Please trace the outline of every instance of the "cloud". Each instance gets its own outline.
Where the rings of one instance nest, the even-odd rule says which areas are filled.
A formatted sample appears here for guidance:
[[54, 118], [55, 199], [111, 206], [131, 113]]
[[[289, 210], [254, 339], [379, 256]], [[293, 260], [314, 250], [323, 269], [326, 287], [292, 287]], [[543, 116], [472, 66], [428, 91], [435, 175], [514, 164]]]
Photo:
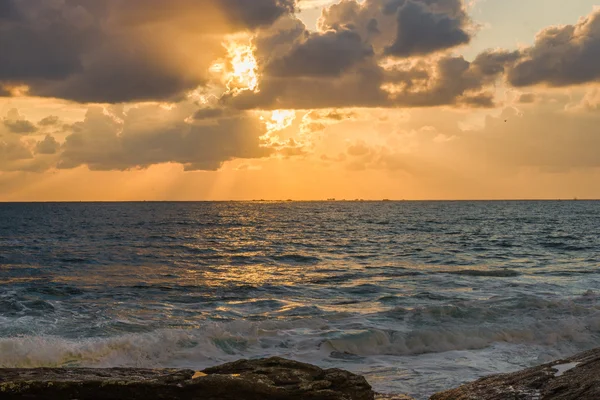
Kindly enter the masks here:
[[600, 154], [597, 150], [600, 146], [600, 137], [597, 133], [597, 127], [600, 122], [600, 116], [596, 113], [573, 118], [573, 114], [565, 110], [564, 104], [554, 104], [552, 108], [532, 107], [522, 111], [511, 108], [505, 109], [498, 117], [488, 116], [482, 129], [470, 130], [457, 133], [457, 139], [448, 144], [447, 151], [458, 159], [469, 157], [476, 163], [489, 166], [494, 165], [498, 168], [533, 168], [548, 172], [564, 172], [572, 170], [600, 168]]
[[578, 108], [588, 111], [600, 111], [600, 88], [593, 88], [586, 93], [580, 103]]
[[351, 145], [347, 148], [347, 153], [349, 157], [346, 167], [352, 171], [362, 171], [370, 169], [396, 171], [413, 172], [410, 165], [412, 158], [406, 155], [394, 151], [384, 146], [379, 146], [369, 145], [364, 142], [358, 142]]
[[294, 12], [296, 7], [295, 0], [254, 0], [250, 1], [246, 0], [222, 0], [224, 10], [229, 13], [234, 20], [250, 28], [269, 25], [282, 16], [286, 14], [290, 14]]
[[3, 8], [0, 24], [0, 49], [0, 85], [27, 85], [32, 95], [62, 98], [82, 102], [121, 102], [178, 98], [181, 93], [207, 83], [209, 65], [224, 54], [221, 44], [224, 35], [268, 25], [281, 16], [292, 11], [295, 3], [291, 0], [257, 0], [252, 2], [237, 0], [87, 0], [55, 1], [33, 0], [25, 2], [14, 0], [2, 0]]
[[353, 156], [363, 156], [368, 154], [371, 153], [371, 149], [366, 143], [362, 142], [358, 142], [348, 147], [347, 151], [348, 155]]
[[17, 171], [42, 172], [51, 167], [52, 161], [41, 157], [36, 157], [33, 152], [29, 141], [24, 140], [20, 134], [8, 134], [0, 135], [0, 171]]
[[354, 0], [344, 0], [325, 9], [319, 23], [320, 30], [330, 30], [349, 29], [356, 30], [366, 41], [372, 45], [377, 53], [403, 58], [419, 55], [426, 55], [452, 48], [459, 45], [468, 43], [471, 38], [470, 20], [467, 14], [462, 0], [367, 0], [361, 3]]
[[10, 132], [20, 134], [25, 134], [36, 133], [37, 129], [34, 124], [29, 121], [23, 120], [19, 120], [13, 121], [5, 120], [4, 123], [5, 127], [7, 127]]
[[57, 153], [60, 149], [60, 145], [53, 136], [48, 135], [41, 141], [37, 142], [35, 149], [36, 154], [52, 155]]
[[57, 116], [49, 116], [44, 118], [38, 122], [38, 125], [44, 127], [53, 126], [59, 124], [60, 120]]
[[269, 75], [280, 77], [309, 77], [313, 76], [324, 77], [332, 77], [339, 76], [355, 65], [373, 55], [373, 49], [363, 42], [359, 34], [353, 31], [343, 30], [309, 34], [307, 39], [293, 47], [290, 52], [283, 57], [275, 60], [265, 68]]
[[12, 95], [12, 94], [11, 90], [7, 87], [1, 84], [0, 85], [0, 97], [11, 97]]
[[361, 3], [354, 0], [344, 0], [323, 10], [318, 32], [308, 32], [301, 23], [289, 22], [256, 41], [261, 55], [262, 77], [260, 93], [247, 92], [235, 98], [224, 97], [224, 103], [240, 109], [265, 108], [400, 107], [433, 107], [447, 105], [463, 107], [494, 107], [495, 83], [503, 76], [513, 86], [525, 86], [541, 83], [558, 86], [594, 81], [600, 76], [600, 60], [595, 59], [600, 53], [600, 9], [573, 26], [547, 28], [539, 34], [534, 46], [519, 50], [490, 49], [479, 54], [471, 61], [444, 51], [468, 42], [473, 29], [462, 0], [367, 0]]
[[533, 93], [524, 93], [520, 95], [517, 101], [522, 104], [527, 104], [534, 103], [536, 100], [536, 95]]
[[[451, 56], [445, 51], [470, 40], [471, 23], [462, 0], [345, 0], [324, 9], [318, 32], [310, 32], [293, 14], [296, 2], [292, 0], [178, 0], [174, 1], [160, 0], [78, 0], [50, 2], [5, 0], [11, 9], [0, 22], [3, 33], [0, 43], [7, 62], [0, 62], [0, 85], [27, 85], [30, 95], [54, 97], [89, 103], [115, 103], [145, 101], [182, 102], [186, 93], [200, 86], [213, 87], [215, 77], [209, 67], [226, 56], [222, 43], [226, 34], [258, 29], [254, 43], [259, 64], [260, 90], [231, 93], [223, 95], [222, 105], [243, 110], [250, 109], [376, 107], [430, 107], [443, 105], [489, 107], [494, 105], [491, 87], [518, 53], [495, 51], [485, 52], [470, 63], [461, 57]], [[219, 117], [216, 110], [198, 110], [196, 120]]]
[[20, 141], [3, 139], [4, 140], [0, 140], [0, 162], [5, 165], [9, 162], [14, 161], [26, 160], [32, 158], [32, 154], [28, 148]]
[[[403, 0], [399, 1], [367, 0], [361, 3], [354, 0], [344, 0], [324, 9], [317, 32], [311, 32], [299, 21], [291, 16], [281, 19], [267, 30], [260, 32], [255, 42], [257, 50], [261, 80], [259, 92], [248, 91], [234, 95], [225, 95], [222, 100], [225, 105], [239, 109], [304, 109], [366, 107], [432, 107], [441, 105], [488, 107], [494, 106], [493, 85], [502, 74], [506, 64], [519, 54], [497, 50], [486, 52], [472, 62], [446, 53], [447, 49], [469, 39], [467, 31], [471, 24], [461, 0]], [[424, 32], [418, 32], [411, 15], [417, 11], [422, 14], [416, 19], [420, 25], [424, 21], [432, 21], [436, 26], [423, 25]], [[453, 30], [462, 32], [454, 37]]]
[[21, 115], [17, 109], [11, 109], [3, 120], [3, 124], [9, 132], [17, 134], [31, 134], [37, 132], [37, 128], [34, 124], [27, 120]]
[[488, 107], [493, 106], [493, 85], [502, 74], [503, 68], [492, 69], [486, 66], [481, 58], [470, 62], [459, 56], [442, 55], [429, 58], [382, 66], [375, 59], [365, 60], [338, 76], [323, 76], [281, 77], [265, 74], [262, 79], [260, 93], [245, 92], [237, 96], [227, 96], [222, 99], [224, 104], [241, 109], [307, 109], [363, 107], [431, 107], [444, 105]]
[[521, 51], [521, 58], [513, 67], [508, 70], [508, 80], [513, 86], [520, 87], [541, 84], [556, 87], [581, 84], [600, 80], [600, 9], [596, 9], [588, 16], [579, 20], [575, 25], [556, 26], [547, 28], [538, 33], [534, 45]]
[[[398, 57], [427, 54], [469, 43], [472, 38], [466, 29], [468, 22], [467, 16], [460, 1], [418, 1], [406, 0], [398, 3], [405, 3], [397, 9], [397, 29], [396, 38], [392, 44], [385, 49], [386, 54]], [[435, 9], [440, 5], [444, 5], [439, 12]]]
[[225, 115], [225, 110], [220, 108], [212, 108], [208, 107], [210, 108], [203, 108], [194, 113], [193, 117], [195, 120], [199, 120], [212, 119], [221, 117]]
[[66, 169], [86, 165], [92, 170], [122, 170], [146, 168], [154, 164], [169, 163], [178, 163], [184, 165], [185, 170], [218, 170], [224, 162], [237, 158], [244, 159], [267, 157], [272, 153], [271, 149], [263, 147], [260, 138], [264, 133], [264, 126], [258, 119], [245, 113], [227, 118], [221, 118], [206, 124], [188, 123], [182, 121], [183, 109], [167, 110], [155, 105], [148, 105], [129, 110], [127, 114], [115, 113], [107, 113], [101, 108], [90, 108], [84, 120], [74, 125], [72, 134], [67, 137], [60, 156], [59, 168]]

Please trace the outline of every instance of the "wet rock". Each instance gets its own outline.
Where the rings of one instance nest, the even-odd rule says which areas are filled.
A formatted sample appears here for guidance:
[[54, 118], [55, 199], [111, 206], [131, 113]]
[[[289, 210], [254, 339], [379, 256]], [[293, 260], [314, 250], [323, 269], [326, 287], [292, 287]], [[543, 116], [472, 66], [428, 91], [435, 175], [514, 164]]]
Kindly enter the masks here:
[[430, 400], [596, 400], [600, 399], [600, 349], [595, 349], [564, 360], [557, 361], [537, 367], [514, 373], [490, 376], [452, 390], [433, 395]]
[[200, 371], [164, 369], [160, 370], [136, 369], [77, 369], [55, 368], [27, 369], [0, 369], [0, 398], [4, 400], [21, 399], [38, 399], [101, 400], [105, 399], [152, 400], [156, 399], [233, 400], [374, 400], [374, 395], [370, 386], [363, 377], [338, 369], [323, 369], [310, 365], [278, 358], [259, 360], [243, 360]]
[[375, 396], [375, 400], [414, 400], [413, 398], [406, 395], [398, 394], [393, 395], [387, 394], [376, 394]]

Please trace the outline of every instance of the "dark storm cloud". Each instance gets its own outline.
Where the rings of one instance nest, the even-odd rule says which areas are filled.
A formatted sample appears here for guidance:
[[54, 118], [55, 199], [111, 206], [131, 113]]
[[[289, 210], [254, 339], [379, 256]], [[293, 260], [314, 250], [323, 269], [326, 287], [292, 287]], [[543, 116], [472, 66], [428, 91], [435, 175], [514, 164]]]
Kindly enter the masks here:
[[269, 25], [283, 15], [295, 12], [295, 0], [222, 0], [224, 8], [231, 16], [235, 20], [239, 21], [246, 26], [253, 28]]
[[508, 79], [511, 84], [518, 87], [540, 84], [545, 84], [556, 87], [592, 82], [600, 80], [600, 10], [596, 10], [587, 17], [580, 20], [577, 24], [547, 28], [537, 35], [534, 45], [521, 51], [521, 60], [508, 71]]
[[437, 2], [408, 1], [397, 10], [397, 31], [395, 41], [385, 49], [386, 54], [400, 57], [427, 54], [465, 44], [470, 42], [471, 37], [465, 28], [469, 20], [464, 12], [458, 12], [454, 15], [442, 12], [436, 12], [432, 5], [437, 5]]
[[359, 34], [353, 31], [343, 30], [341, 31], [331, 31], [310, 35], [306, 41], [299, 43], [285, 56], [276, 60], [267, 66], [266, 72], [274, 76], [287, 77], [320, 76], [325, 77], [338, 76], [363, 60], [374, 55], [373, 50], [370, 45], [363, 43]]
[[142, 40], [129, 39], [128, 41], [107, 43], [97, 49], [94, 54], [87, 57], [89, 62], [84, 72], [71, 75], [67, 79], [46, 82], [42, 85], [33, 85], [33, 92], [37, 95], [70, 99], [80, 102], [104, 102], [113, 103], [150, 100], [175, 99], [183, 92], [194, 88], [206, 82], [206, 78], [196, 73], [190, 73], [184, 70], [173, 60], [166, 59], [158, 60], [155, 53], [156, 49], [153, 45]]
[[[181, 24], [178, 28], [194, 29], [205, 32], [209, 31], [223, 33], [227, 33], [231, 28], [252, 29], [269, 25], [285, 14], [289, 14], [295, 12], [295, 0], [142, 0], [103, 0], [99, 2], [109, 4], [112, 19], [128, 24], [141, 25], [151, 23], [160, 23], [177, 21]], [[218, 24], [219, 20], [224, 20], [228, 26]], [[202, 25], [196, 25], [202, 21]]]
[[514, 51], [498, 49], [486, 50], [470, 61], [448, 54], [446, 50], [470, 41], [471, 23], [462, 0], [366, 0], [360, 3], [354, 0], [345, 0], [324, 9], [318, 32], [308, 32], [303, 25], [290, 22], [256, 41], [263, 70], [260, 93], [246, 92], [236, 98], [224, 97], [224, 102], [243, 109], [260, 108], [393, 107], [432, 107], [444, 105], [471, 107], [494, 107], [494, 85], [501, 76], [514, 86], [528, 86], [542, 83], [551, 86], [562, 86], [600, 81], [600, 9], [575, 25], [546, 28], [538, 35], [532, 47]]
[[224, 97], [222, 102], [236, 108], [245, 109], [261, 108], [266, 109], [292, 109], [363, 107], [430, 107], [444, 105], [489, 107], [493, 105], [492, 95], [488, 91], [501, 73], [501, 68], [494, 73], [477, 62], [470, 62], [461, 57], [443, 56], [435, 60], [422, 60], [414, 64], [386, 69], [377, 64], [375, 59], [367, 60], [353, 67], [339, 76], [306, 76], [298, 78], [283, 78], [267, 75], [263, 76], [260, 93], [244, 92], [237, 96]]
[[259, 93], [246, 91], [237, 96], [225, 96], [222, 100], [224, 104], [241, 109], [290, 109], [335, 108], [352, 107], [356, 106], [375, 107], [386, 103], [386, 94], [380, 87], [384, 77], [383, 71], [375, 65], [371, 64], [367, 66], [358, 66], [338, 77], [322, 77], [316, 76], [295, 78], [279, 77], [263, 75]]
[[511, 52], [503, 50], [487, 50], [477, 55], [473, 62], [473, 66], [478, 69], [483, 76], [496, 76], [505, 72], [507, 67], [511, 65], [521, 57], [520, 53], [516, 51]]
[[324, 11], [320, 23], [322, 29], [353, 29], [360, 33], [363, 38], [373, 45], [377, 52], [382, 52], [387, 55], [404, 58], [416, 55], [425, 55], [448, 49], [469, 42], [472, 36], [469, 31], [471, 22], [466, 12], [462, 0], [367, 0], [363, 3], [353, 0], [346, 0], [333, 5]]
[[8, 19], [12, 17], [16, 11], [12, 2], [13, 1], [7, 0], [0, 0], [0, 20], [4, 19]]
[[236, 117], [218, 119], [212, 124], [192, 124], [170, 120], [157, 120], [155, 116], [168, 113], [156, 106], [148, 106], [129, 111], [122, 123], [99, 109], [91, 107], [84, 121], [76, 124], [63, 145], [58, 166], [64, 169], [86, 165], [93, 170], [124, 170], [149, 167], [154, 164], [173, 162], [183, 164], [186, 170], [218, 170], [224, 162], [237, 158], [259, 158], [269, 156], [272, 151], [261, 146], [260, 138], [264, 133], [264, 127], [257, 119], [240, 112]]
[[[504, 67], [491, 68], [493, 63], [500, 64], [507, 55], [489, 55], [490, 60], [478, 60], [472, 64], [463, 59], [444, 55], [443, 51], [469, 40], [467, 29], [470, 23], [462, 0], [367, 0], [361, 3], [354, 0], [345, 0], [324, 9], [318, 32], [309, 32], [303, 24], [293, 17], [283, 19], [269, 29], [260, 33], [255, 42], [261, 70], [260, 93], [245, 92], [235, 96], [224, 96], [224, 103], [240, 109], [269, 108], [397, 107], [402, 106], [412, 107], [446, 105], [493, 106], [492, 96], [488, 93], [482, 93], [484, 88], [500, 75]], [[400, 62], [410, 58], [412, 62], [418, 56], [422, 60], [398, 67], [382, 66], [390, 56]]]
[[38, 0], [19, 2], [15, 0], [1, 0], [13, 11], [5, 18], [0, 20], [0, 29], [2, 33], [0, 37], [0, 80], [24, 82], [30, 79], [62, 79], [82, 69], [80, 57], [87, 47], [93, 45], [96, 35], [93, 24], [93, 18], [87, 21], [83, 14], [87, 12], [82, 8], [70, 8], [63, 4], [52, 2], [45, 3]]
[[394, 97], [393, 101], [396, 105], [429, 107], [443, 105], [462, 105], [482, 107], [488, 107], [493, 106], [492, 94], [487, 91], [499, 76], [500, 71], [495, 73], [483, 72], [476, 61], [470, 62], [459, 56], [445, 56], [438, 59], [432, 70], [430, 63], [423, 62], [410, 70], [401, 72], [397, 77], [392, 75], [389, 79], [391, 83], [398, 85], [402, 88]]
[[[0, 88], [9, 85], [28, 85], [32, 95], [63, 98], [83, 102], [117, 102], [171, 99], [206, 82], [208, 68], [211, 62], [223, 54], [221, 35], [268, 25], [294, 8], [294, 0], [257, 0], [252, 2], [239, 0], [80, 0], [58, 1], [30, 0], [0, 0]], [[5, 96], [8, 91], [1, 90]]]

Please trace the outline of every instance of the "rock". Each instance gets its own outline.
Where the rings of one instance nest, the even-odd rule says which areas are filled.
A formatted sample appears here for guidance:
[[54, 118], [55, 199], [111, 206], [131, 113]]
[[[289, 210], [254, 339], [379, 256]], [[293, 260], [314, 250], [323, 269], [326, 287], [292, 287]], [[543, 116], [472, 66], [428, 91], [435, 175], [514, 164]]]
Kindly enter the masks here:
[[375, 394], [375, 400], [414, 400], [413, 398], [406, 395], [398, 394], [392, 394], [394, 395], [386, 394]]
[[143, 400], [165, 399], [196, 400], [351, 400], [374, 400], [374, 395], [370, 386], [363, 377], [338, 369], [323, 369], [310, 365], [278, 358], [259, 360], [243, 360], [200, 371], [164, 369], [159, 370], [137, 369], [79, 369], [57, 368], [23, 369], [0, 369], [0, 399], [5, 400], [19, 399], [94, 400], [114, 399]]
[[564, 360], [557, 361], [537, 367], [514, 373], [490, 376], [452, 390], [433, 395], [429, 400], [596, 400], [600, 399], [600, 349], [595, 349]]

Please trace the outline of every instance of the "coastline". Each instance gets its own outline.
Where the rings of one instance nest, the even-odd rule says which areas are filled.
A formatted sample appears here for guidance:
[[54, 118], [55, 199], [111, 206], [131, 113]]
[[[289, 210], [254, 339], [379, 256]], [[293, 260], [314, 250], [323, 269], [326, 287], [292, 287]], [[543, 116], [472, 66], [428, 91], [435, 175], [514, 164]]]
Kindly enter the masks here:
[[[241, 400], [412, 400], [407, 395], [376, 394], [364, 377], [339, 369], [322, 369], [313, 365], [275, 357], [258, 360], [242, 360], [202, 370], [112, 368], [108, 369], [74, 368], [0, 369], [0, 392], [2, 399], [67, 399], [90, 400], [125, 398], [132, 400], [174, 399]], [[568, 358], [513, 373], [488, 376], [474, 382], [431, 396], [430, 400], [590, 400], [600, 398], [600, 347]]]

